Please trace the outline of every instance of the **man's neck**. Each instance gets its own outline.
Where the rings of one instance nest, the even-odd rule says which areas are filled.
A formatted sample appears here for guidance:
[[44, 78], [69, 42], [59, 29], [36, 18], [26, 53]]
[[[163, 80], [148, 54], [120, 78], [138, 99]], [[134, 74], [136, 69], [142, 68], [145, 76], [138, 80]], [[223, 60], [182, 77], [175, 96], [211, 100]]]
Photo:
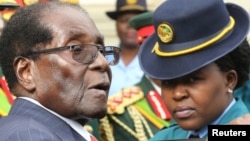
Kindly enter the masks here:
[[123, 61], [123, 62], [126, 66], [130, 64], [133, 60], [135, 57], [136, 56], [137, 56], [139, 49], [140, 48], [136, 48], [130, 49], [132, 48], [127, 48], [123, 47], [121, 51], [121, 58]]

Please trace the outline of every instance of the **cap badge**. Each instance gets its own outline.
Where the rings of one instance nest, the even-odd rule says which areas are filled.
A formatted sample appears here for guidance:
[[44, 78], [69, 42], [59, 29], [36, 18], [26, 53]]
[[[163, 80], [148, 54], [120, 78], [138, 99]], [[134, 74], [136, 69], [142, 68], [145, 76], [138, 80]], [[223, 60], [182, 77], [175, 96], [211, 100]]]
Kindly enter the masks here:
[[163, 23], [159, 25], [157, 29], [157, 34], [161, 41], [161, 42], [166, 43], [168, 43], [172, 41], [173, 39], [173, 33], [174, 35], [172, 27], [168, 24], [167, 23]]
[[137, 3], [137, 0], [126, 0], [126, 3], [130, 5], [133, 5]]
[[27, 6], [31, 5], [32, 4], [38, 3], [40, 1], [38, 0], [23, 0], [24, 4]]

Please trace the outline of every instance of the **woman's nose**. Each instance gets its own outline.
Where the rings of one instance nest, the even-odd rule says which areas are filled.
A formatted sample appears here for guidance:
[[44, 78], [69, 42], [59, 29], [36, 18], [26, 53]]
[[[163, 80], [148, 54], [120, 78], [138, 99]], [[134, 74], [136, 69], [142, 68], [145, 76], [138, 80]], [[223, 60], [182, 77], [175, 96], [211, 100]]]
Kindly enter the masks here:
[[181, 84], [177, 85], [176, 85], [173, 91], [173, 98], [176, 100], [180, 100], [187, 97], [188, 95], [188, 94], [187, 90], [185, 86]]

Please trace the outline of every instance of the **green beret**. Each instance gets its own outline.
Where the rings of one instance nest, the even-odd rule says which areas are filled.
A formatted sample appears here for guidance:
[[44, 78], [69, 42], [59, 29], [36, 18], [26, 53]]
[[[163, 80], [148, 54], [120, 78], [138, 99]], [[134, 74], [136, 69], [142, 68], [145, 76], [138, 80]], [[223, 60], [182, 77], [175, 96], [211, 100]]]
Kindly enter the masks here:
[[2, 73], [1, 65], [0, 67], [0, 77], [3, 76], [3, 71]]
[[150, 12], [146, 12], [138, 15], [130, 19], [129, 22], [130, 25], [137, 30], [140, 28], [144, 27], [145, 26], [151, 25], [153, 24], [152, 19], [153, 12], [149, 11]]

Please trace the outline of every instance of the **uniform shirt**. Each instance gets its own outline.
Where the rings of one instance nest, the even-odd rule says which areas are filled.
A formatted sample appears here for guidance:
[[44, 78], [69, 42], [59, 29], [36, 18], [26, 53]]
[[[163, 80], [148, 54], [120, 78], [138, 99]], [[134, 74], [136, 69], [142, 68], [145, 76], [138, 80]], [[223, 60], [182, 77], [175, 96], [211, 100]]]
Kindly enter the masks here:
[[[220, 116], [219, 118], [215, 119], [215, 121], [210, 124], [218, 124], [216, 125], [222, 124], [226, 124], [236, 118], [244, 115], [249, 113], [249, 112], [246, 106], [241, 99], [236, 98], [235, 101], [232, 101], [225, 110]], [[149, 140], [150, 141], [155, 141], [171, 139], [184, 139], [188, 137], [188, 136], [191, 132], [187, 130], [182, 129], [178, 124], [173, 124], [175, 125], [171, 125], [169, 128], [165, 128], [160, 131], [156, 134], [155, 133], [154, 137]], [[207, 137], [206, 129], [205, 128], [200, 130], [197, 134], [199, 134], [201, 138], [202, 137]]]
[[111, 86], [109, 92], [109, 96], [111, 96], [121, 91], [122, 88], [124, 88], [135, 85], [137, 83], [140, 81], [144, 73], [143, 72], [140, 67], [139, 62], [138, 56], [136, 56], [128, 66], [125, 66], [125, 65], [122, 59], [120, 59], [117, 65], [113, 66], [111, 66], [112, 76]]
[[68, 119], [64, 117], [63, 117], [56, 113], [48, 109], [42, 105], [37, 101], [33, 99], [26, 97], [18, 97], [26, 100], [27, 100], [41, 107], [50, 112], [56, 116], [60, 118], [68, 124], [69, 124], [70, 128], [71, 127], [79, 134], [85, 139], [88, 141], [91, 141], [89, 132], [86, 131], [81, 124], [77, 123], [77, 122], [70, 119]]
[[[191, 134], [195, 135], [199, 135], [200, 138], [203, 138], [207, 136], [208, 131], [208, 127], [206, 126], [204, 127], [200, 130], [197, 132], [193, 131], [189, 131], [189, 133], [187, 137], [188, 138]], [[236, 101], [237, 100], [233, 99], [229, 106], [225, 109], [227, 110], [224, 110], [223, 114], [219, 115], [221, 116], [219, 117], [210, 124], [211, 125], [217, 125], [221, 119], [228, 111], [236, 102]]]
[[250, 98], [249, 94], [250, 88], [250, 80], [248, 80], [244, 85], [238, 88], [234, 91], [234, 96], [238, 98], [242, 99], [242, 101], [246, 104], [249, 111], [250, 111]]

